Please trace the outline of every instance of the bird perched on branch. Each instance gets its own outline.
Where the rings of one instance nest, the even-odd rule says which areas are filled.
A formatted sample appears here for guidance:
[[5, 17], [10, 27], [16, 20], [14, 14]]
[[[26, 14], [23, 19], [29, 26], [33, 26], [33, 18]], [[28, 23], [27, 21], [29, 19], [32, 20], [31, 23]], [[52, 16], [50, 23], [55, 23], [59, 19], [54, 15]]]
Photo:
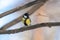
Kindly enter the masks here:
[[28, 13], [26, 13], [23, 15], [22, 22], [23, 22], [25, 26], [30, 26], [31, 24], [31, 20]]

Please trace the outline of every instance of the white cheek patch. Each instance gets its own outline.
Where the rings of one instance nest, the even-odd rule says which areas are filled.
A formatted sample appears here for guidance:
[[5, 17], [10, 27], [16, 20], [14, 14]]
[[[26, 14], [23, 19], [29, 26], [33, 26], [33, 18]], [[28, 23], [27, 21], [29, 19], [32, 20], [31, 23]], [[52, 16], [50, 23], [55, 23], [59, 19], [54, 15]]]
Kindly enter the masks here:
[[24, 16], [24, 18], [27, 18], [27, 16]]

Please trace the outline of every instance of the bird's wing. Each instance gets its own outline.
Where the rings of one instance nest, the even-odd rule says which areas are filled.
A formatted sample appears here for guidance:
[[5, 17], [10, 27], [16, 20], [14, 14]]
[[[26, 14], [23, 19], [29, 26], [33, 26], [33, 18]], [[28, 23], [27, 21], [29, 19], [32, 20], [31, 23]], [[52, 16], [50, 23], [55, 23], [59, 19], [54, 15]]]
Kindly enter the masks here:
[[23, 18], [22, 18], [22, 19], [23, 24], [25, 19]]

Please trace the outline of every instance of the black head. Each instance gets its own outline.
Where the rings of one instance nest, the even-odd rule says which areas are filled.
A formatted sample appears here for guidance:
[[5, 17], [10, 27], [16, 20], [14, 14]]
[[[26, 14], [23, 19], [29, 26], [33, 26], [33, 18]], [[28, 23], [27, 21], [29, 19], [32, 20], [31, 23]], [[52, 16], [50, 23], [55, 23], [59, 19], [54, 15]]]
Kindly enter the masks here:
[[23, 14], [26, 16], [29, 16], [29, 14], [27, 13]]
[[29, 18], [29, 14], [27, 13], [26, 13], [22, 16], [25, 18]]

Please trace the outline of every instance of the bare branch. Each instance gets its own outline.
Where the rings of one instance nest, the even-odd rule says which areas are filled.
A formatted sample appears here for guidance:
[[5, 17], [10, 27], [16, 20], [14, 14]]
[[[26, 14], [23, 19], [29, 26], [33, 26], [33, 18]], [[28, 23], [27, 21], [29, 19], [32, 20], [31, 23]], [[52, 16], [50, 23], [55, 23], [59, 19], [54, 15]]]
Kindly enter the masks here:
[[38, 3], [42, 2], [42, 0], [36, 0], [34, 1], [29, 3], [23, 6], [20, 6], [10, 10], [1, 14], [0, 13], [0, 18], [1, 18], [7, 15], [11, 14], [15, 12], [26, 8]]
[[[50, 25], [51, 26], [60, 26], [60, 22], [50, 22], [46, 23], [42, 23], [30, 26], [26, 27], [22, 27], [18, 29], [12, 30], [6, 30], [4, 31], [0, 30], [0, 34], [12, 34], [25, 31], [34, 29], [42, 27], [46, 27]], [[47, 24], [47, 25], [46, 26], [46, 24]]]

